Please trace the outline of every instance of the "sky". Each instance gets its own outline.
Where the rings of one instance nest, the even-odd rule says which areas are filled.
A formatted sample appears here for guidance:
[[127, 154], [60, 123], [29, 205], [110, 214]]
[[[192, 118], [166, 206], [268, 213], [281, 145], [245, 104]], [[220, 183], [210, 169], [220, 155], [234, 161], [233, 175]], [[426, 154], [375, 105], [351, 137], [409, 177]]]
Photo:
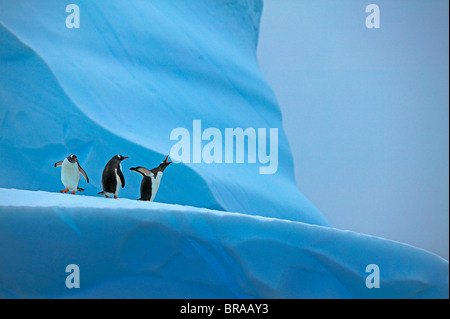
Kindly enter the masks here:
[[[433, 252], [448, 260], [449, 254], [449, 2], [442, 0], [427, 1], [405, 0], [392, 1], [278, 0], [265, 0], [258, 47], [258, 60], [262, 72], [276, 94], [283, 116], [283, 125], [291, 147], [295, 164], [295, 177], [299, 188], [324, 214], [332, 226], [402, 242]], [[380, 28], [366, 28], [366, 6], [373, 3], [378, 5], [380, 12]]]

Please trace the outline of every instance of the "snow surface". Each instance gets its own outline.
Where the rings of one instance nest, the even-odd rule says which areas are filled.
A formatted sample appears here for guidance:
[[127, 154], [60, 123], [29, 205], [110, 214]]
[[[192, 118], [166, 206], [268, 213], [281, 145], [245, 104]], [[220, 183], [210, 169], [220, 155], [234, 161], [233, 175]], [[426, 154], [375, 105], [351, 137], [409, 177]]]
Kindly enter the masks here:
[[[448, 262], [438, 256], [410, 246], [374, 237], [306, 223], [177, 205], [122, 199], [118, 201], [98, 197], [7, 189], [0, 189], [0, 297], [113, 298], [437, 298], [448, 298]], [[80, 289], [66, 289], [66, 265], [75, 263], [80, 267]], [[365, 285], [367, 265], [376, 263], [380, 269], [381, 287], [369, 289]]]
[[[54, 297], [279, 298], [322, 297], [359, 298], [448, 297], [448, 262], [423, 250], [390, 241], [331, 228], [325, 218], [297, 189], [294, 178], [292, 157], [281, 123], [281, 115], [274, 94], [260, 73], [256, 59], [256, 49], [262, 2], [249, 0], [174, 1], [70, 1], [80, 6], [80, 29], [66, 29], [65, 3], [60, 1], [0, 1], [0, 231], [0, 297]], [[166, 157], [175, 141], [170, 141], [170, 132], [177, 127], [191, 128], [194, 119], [201, 119], [203, 128], [279, 128], [279, 163], [276, 175], [259, 175], [259, 164], [172, 164], [166, 170], [154, 203], [138, 202], [141, 177], [128, 169], [133, 166], [155, 167]], [[115, 154], [130, 156], [122, 163], [127, 186], [119, 192], [120, 201], [98, 197], [103, 166]], [[60, 169], [52, 165], [72, 153], [77, 155], [92, 183], [81, 180], [80, 187], [87, 189], [83, 195], [61, 194]], [[378, 264], [381, 271], [381, 289], [368, 289], [365, 285], [367, 264]], [[81, 289], [67, 289], [65, 267], [73, 262], [80, 267]]]

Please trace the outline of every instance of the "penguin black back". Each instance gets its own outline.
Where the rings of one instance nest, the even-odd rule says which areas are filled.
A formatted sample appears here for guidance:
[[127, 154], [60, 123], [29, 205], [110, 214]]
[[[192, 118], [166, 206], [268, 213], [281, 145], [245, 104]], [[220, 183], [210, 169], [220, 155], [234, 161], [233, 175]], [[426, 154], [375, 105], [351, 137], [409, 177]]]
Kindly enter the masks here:
[[152, 181], [151, 177], [147, 176], [144, 176], [141, 183], [140, 190], [140, 194], [141, 198], [139, 198], [139, 200], [144, 201], [150, 201], [152, 193]]
[[98, 194], [108, 195], [113, 196], [117, 198], [118, 191], [120, 188], [125, 186], [125, 180], [122, 171], [121, 167], [121, 163], [123, 160], [128, 158], [121, 155], [116, 155], [108, 161], [103, 171], [102, 176], [102, 183], [103, 191]]

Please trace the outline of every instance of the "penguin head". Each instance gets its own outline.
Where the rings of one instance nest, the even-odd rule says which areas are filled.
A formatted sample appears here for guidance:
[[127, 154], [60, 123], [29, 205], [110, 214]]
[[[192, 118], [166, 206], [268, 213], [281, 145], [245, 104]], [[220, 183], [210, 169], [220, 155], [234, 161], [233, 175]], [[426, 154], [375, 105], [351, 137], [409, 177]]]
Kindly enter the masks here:
[[115, 157], [114, 155], [114, 159], [118, 160], [120, 162], [128, 158], [128, 157], [120, 155], [116, 155]]
[[158, 171], [159, 170], [163, 172], [167, 166], [173, 162], [173, 161], [168, 162], [168, 157], [170, 156], [167, 156], [163, 162], [162, 161], [158, 167]]
[[76, 155], [72, 154], [68, 156], [67, 159], [70, 163], [78, 163], [78, 160]]

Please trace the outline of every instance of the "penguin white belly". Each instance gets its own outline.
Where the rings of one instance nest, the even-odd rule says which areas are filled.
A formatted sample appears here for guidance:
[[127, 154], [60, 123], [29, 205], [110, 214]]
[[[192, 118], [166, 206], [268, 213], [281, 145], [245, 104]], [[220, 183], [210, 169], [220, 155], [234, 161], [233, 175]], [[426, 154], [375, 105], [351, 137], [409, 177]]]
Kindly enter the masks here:
[[163, 174], [162, 172], [158, 172], [156, 176], [156, 177], [151, 176], [152, 182], [152, 194], [150, 200], [150, 201], [154, 201], [154, 199], [159, 188], [161, 180]]
[[116, 174], [116, 182], [117, 180], [115, 194], [113, 194], [117, 196], [120, 189], [122, 185], [121, 180], [118, 174], [117, 173], [117, 169], [115, 170]]
[[64, 186], [70, 191], [77, 191], [77, 190], [79, 183], [80, 178], [80, 174], [77, 163], [70, 163], [66, 158], [63, 162], [61, 169], [61, 180]]

